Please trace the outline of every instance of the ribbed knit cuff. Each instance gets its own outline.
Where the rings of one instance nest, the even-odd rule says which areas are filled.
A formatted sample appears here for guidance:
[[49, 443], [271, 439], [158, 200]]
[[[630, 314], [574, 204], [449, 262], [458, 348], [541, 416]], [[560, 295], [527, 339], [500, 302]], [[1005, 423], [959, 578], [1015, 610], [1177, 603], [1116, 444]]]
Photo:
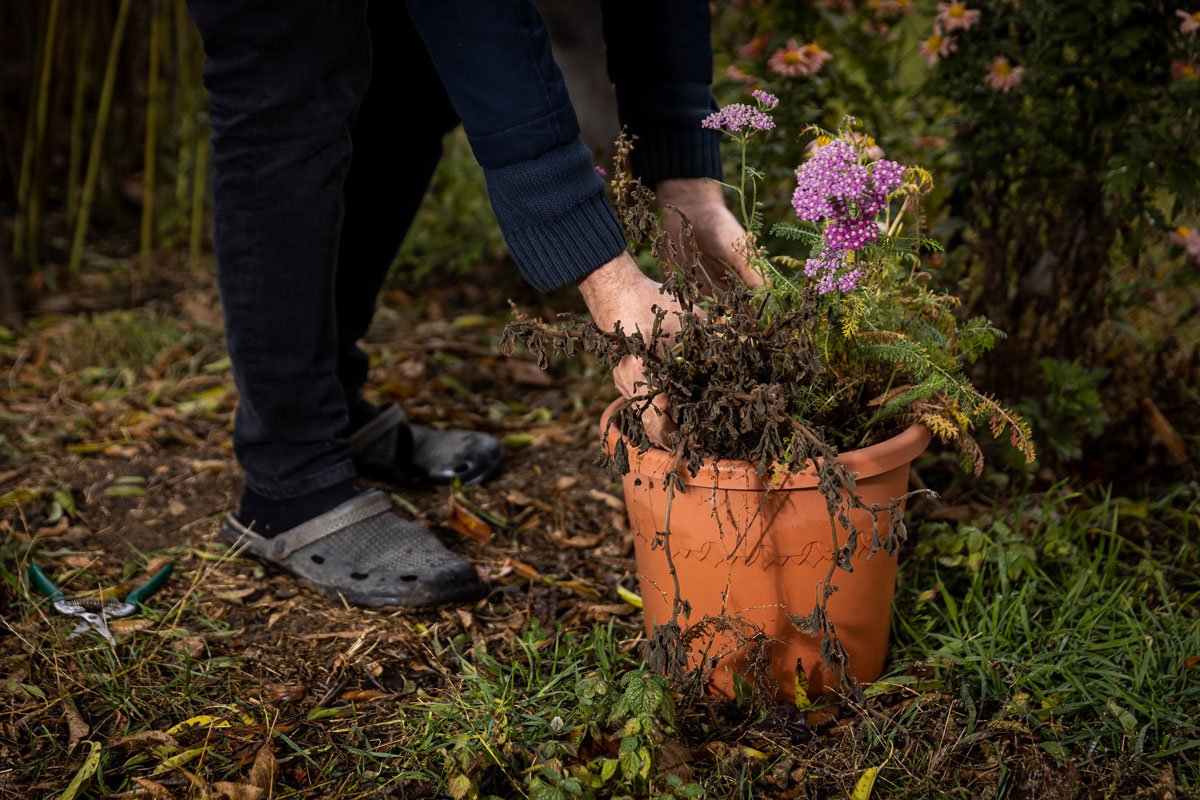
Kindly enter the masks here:
[[698, 124], [693, 127], [648, 128], [638, 131], [630, 161], [634, 175], [642, 180], [644, 185], [654, 188], [660, 180], [678, 178], [708, 178], [721, 179], [723, 175], [720, 147], [720, 136], [717, 131], [700, 128]]
[[624, 233], [613, 207], [602, 192], [589, 197], [563, 214], [536, 226], [514, 231], [505, 231], [506, 241], [526, 280], [539, 291], [550, 291], [578, 281], [625, 251], [627, 244]]
[[627, 246], [623, 228], [605, 194], [605, 184], [595, 172], [588, 149], [577, 137], [573, 141], [528, 160], [507, 166], [484, 169], [493, 208], [510, 250], [527, 281], [540, 291], [549, 291], [579, 280], [620, 254]]

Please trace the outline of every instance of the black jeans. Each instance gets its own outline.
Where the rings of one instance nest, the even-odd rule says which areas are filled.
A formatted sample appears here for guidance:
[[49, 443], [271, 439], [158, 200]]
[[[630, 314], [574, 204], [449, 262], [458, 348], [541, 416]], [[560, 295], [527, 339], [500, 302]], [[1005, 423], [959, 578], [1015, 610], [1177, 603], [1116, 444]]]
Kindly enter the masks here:
[[[624, 235], [594, 171], [541, 20], [527, 0], [189, 0], [189, 8], [204, 41], [213, 138], [215, 252], [228, 344], [240, 397], [233, 439], [250, 490], [275, 500], [299, 496], [354, 477], [347, 440], [353, 408], [359, 407], [368, 363], [356, 344], [369, 325], [379, 290], [440, 157], [442, 136], [461, 120], [488, 181], [490, 197], [511, 250], [529, 281], [542, 290], [575, 282], [625, 249]], [[659, 178], [720, 174], [714, 132], [699, 130], [698, 120], [713, 106], [707, 84], [711, 71], [707, 4], [700, 0], [645, 0], [637, 4], [615, 1], [605, 19], [610, 64], [625, 117], [643, 125], [647, 152], [661, 152]], [[626, 68], [664, 77], [655, 81], [623, 80], [613, 69], [616, 39]], [[645, 9], [640, 26], [623, 20], [636, 9]]]
[[[193, 0], [190, 10], [203, 35], [207, 57], [205, 80], [212, 99], [215, 249], [228, 344], [240, 396], [233, 444], [251, 490], [271, 498], [294, 497], [355, 476], [348, 452], [349, 405], [359, 400], [368, 361], [357, 345], [369, 325], [383, 280], [421, 201], [441, 153], [443, 135], [459, 122], [402, 2], [312, 2], [246, 3]], [[371, 29], [386, 30], [387, 46], [372, 48]]]

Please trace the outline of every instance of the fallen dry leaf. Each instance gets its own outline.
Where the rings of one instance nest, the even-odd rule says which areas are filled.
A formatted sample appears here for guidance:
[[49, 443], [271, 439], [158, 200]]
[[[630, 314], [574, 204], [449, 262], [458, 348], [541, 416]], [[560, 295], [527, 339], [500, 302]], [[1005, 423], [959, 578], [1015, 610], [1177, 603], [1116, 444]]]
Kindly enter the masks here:
[[82, 718], [72, 697], [68, 695], [63, 698], [62, 703], [63, 710], [68, 726], [68, 755], [73, 752], [76, 747], [90, 732], [90, 727]]
[[558, 546], [576, 549], [590, 549], [595, 547], [603, 541], [606, 535], [604, 531], [591, 535], [580, 535], [568, 537], [561, 529], [555, 529], [550, 532], [550, 537]]
[[267, 697], [273, 700], [281, 700], [285, 699], [294, 700], [301, 700], [307, 693], [308, 689], [305, 684], [268, 684], [264, 689]]
[[174, 737], [162, 731], [151, 730], [132, 733], [109, 742], [108, 747], [112, 749], [121, 749], [125, 748], [138, 749], [156, 745], [163, 745], [171, 747], [178, 747], [178, 742]]
[[455, 494], [451, 493], [449, 503], [449, 511], [446, 526], [466, 537], [482, 545], [490, 544], [493, 538], [493, 531], [491, 525], [473, 512], [464, 507], [462, 503], [457, 500]]
[[266, 742], [259, 749], [249, 775], [250, 784], [265, 790], [268, 795], [272, 792], [278, 771], [278, 766], [270, 742]]
[[627, 509], [623, 500], [609, 493], [594, 489], [590, 489], [587, 493], [589, 497], [601, 501], [610, 508], [623, 512]]
[[307, 641], [320, 640], [334, 638], [359, 638], [374, 632], [374, 628], [366, 628], [368, 629], [337, 631], [330, 631], [298, 635], [294, 638]]
[[511, 375], [513, 382], [518, 385], [531, 386], [542, 388], [546, 388], [554, 386], [556, 382], [549, 374], [531, 362], [518, 359], [508, 359], [505, 363]]
[[249, 784], [221, 781], [217, 781], [211, 786], [219, 798], [223, 797], [227, 800], [263, 800], [267, 795], [267, 789]]
[[387, 699], [395, 697], [394, 694], [372, 689], [366, 689], [364, 690], [352, 690], [345, 692], [341, 695], [341, 699], [346, 701], [361, 702], [367, 702], [382, 699]]
[[1189, 464], [1187, 448], [1183, 439], [1175, 428], [1149, 397], [1143, 397], [1139, 404], [1146, 417], [1146, 422], [1167, 448], [1176, 461], [1183, 465]]
[[156, 800], [175, 800], [175, 796], [163, 785], [155, 781], [145, 778], [136, 777], [132, 779], [143, 789], [145, 795]]
[[504, 559], [501, 569], [505, 567], [511, 567], [512, 571], [530, 580], [540, 580], [542, 577], [540, 571], [528, 564], [512, 557]]

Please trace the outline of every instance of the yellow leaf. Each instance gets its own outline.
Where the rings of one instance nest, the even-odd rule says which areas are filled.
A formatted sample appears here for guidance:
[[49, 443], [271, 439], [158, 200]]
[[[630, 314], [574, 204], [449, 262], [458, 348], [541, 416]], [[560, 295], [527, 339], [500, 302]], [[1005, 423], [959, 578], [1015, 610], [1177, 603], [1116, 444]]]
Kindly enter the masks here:
[[643, 602], [641, 596], [635, 593], [618, 584], [616, 587], [616, 591], [619, 597], [627, 603], [639, 609], [643, 608]]
[[797, 659], [795, 674], [795, 705], [798, 710], [806, 710], [812, 705], [812, 701], [808, 698], [808, 676], [799, 659]]
[[151, 775], [161, 774], [177, 768], [193, 760], [206, 751], [204, 746], [184, 751], [164, 760], [152, 771]]
[[217, 727], [229, 727], [230, 723], [214, 716], [208, 715], [199, 715], [179, 723], [166, 731], [167, 736], [173, 736], [188, 728], [204, 726]]
[[99, 765], [102, 748], [98, 742], [87, 741], [90, 750], [82, 765], [66, 789], [58, 800], [73, 800], [84, 786], [96, 772]]
[[864, 771], [857, 784], [851, 796], [851, 800], [869, 800], [879, 769], [878, 767], [871, 767]]

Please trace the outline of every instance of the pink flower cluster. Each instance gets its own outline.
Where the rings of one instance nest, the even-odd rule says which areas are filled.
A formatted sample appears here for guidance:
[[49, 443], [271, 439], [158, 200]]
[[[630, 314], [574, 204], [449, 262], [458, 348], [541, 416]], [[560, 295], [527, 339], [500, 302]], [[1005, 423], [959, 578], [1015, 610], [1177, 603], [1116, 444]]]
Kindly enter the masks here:
[[846, 269], [848, 252], [859, 250], [879, 237], [879, 226], [875, 218], [886, 206], [889, 194], [899, 188], [907, 170], [902, 164], [881, 159], [868, 166], [861, 163], [858, 150], [845, 139], [837, 139], [817, 149], [813, 155], [797, 172], [797, 185], [791, 202], [799, 218], [816, 224], [825, 219], [824, 242], [817, 254], [806, 262], [805, 275], [818, 278], [818, 290], [823, 294], [836, 289], [845, 292], [855, 289], [862, 273], [857, 269]]
[[701, 124], [703, 128], [717, 130], [725, 130], [731, 132], [739, 132], [745, 129], [749, 129], [765, 131], [775, 128], [775, 124], [772, 118], [763, 111], [742, 103], [733, 103], [725, 106], [703, 119]]
[[855, 290], [862, 274], [859, 268], [850, 268], [843, 251], [828, 248], [824, 248], [806, 262], [804, 272], [806, 276], [817, 279], [818, 294], [827, 294], [835, 290], [845, 293]]

